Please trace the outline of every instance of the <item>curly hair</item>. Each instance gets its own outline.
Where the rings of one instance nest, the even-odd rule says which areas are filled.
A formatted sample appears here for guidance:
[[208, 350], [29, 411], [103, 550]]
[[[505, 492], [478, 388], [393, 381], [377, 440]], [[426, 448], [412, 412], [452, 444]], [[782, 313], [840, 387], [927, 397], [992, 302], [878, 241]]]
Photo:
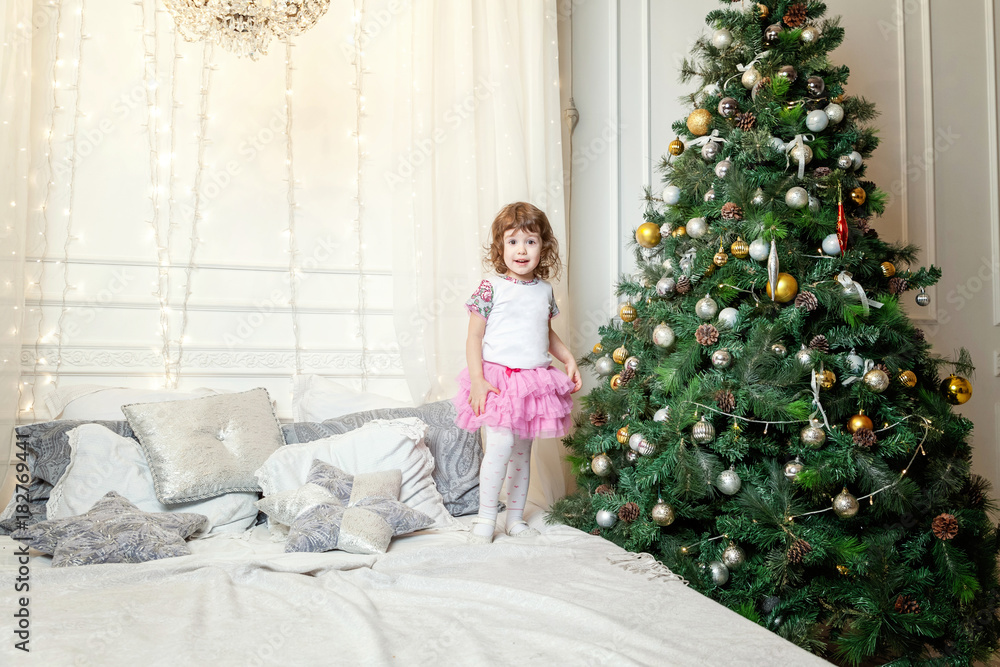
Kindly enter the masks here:
[[530, 203], [516, 202], [507, 205], [498, 213], [491, 226], [491, 242], [485, 247], [486, 253], [483, 264], [488, 268], [492, 267], [499, 275], [507, 274], [508, 268], [504, 262], [504, 238], [507, 233], [520, 230], [539, 235], [541, 243], [539, 263], [534, 272], [535, 277], [544, 280], [558, 277], [561, 270], [561, 262], [559, 256], [559, 245], [545, 213]]

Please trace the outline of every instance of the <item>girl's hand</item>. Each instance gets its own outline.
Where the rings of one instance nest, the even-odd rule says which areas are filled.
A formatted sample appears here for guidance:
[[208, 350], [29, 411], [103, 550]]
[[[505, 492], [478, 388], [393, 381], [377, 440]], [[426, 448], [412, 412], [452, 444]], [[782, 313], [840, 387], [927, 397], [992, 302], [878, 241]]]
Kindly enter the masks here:
[[489, 393], [492, 392], [499, 395], [500, 391], [483, 378], [473, 378], [471, 382], [469, 399], [468, 403], [472, 408], [475, 415], [478, 416], [484, 411], [487, 398]]
[[569, 377], [574, 383], [574, 387], [570, 393], [577, 393], [582, 387], [582, 377], [575, 361], [571, 359], [566, 365], [566, 372]]

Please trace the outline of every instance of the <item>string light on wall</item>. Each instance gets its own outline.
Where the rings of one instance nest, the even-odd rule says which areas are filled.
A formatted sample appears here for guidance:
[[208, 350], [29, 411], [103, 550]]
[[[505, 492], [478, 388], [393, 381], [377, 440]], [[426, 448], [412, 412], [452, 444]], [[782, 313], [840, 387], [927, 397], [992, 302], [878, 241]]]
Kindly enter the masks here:
[[329, 8], [329, 0], [164, 0], [165, 5], [171, 14], [181, 34], [188, 41], [206, 40], [214, 42], [239, 56], [248, 56], [254, 60], [267, 53], [267, 47], [273, 36], [286, 41], [291, 37], [299, 35], [314, 26]]
[[353, 135], [355, 139], [357, 172], [355, 201], [356, 205], [356, 216], [354, 222], [357, 234], [358, 316], [359, 320], [357, 334], [361, 344], [360, 366], [362, 381], [362, 391], [367, 390], [368, 374], [368, 357], [367, 333], [365, 323], [366, 301], [364, 263], [364, 249], [363, 219], [364, 211], [362, 177], [364, 161], [366, 154], [363, 148], [362, 121], [364, 115], [364, 73], [365, 75], [363, 45], [365, 9], [365, 0], [354, 0], [354, 50], [352, 62], [355, 73], [354, 85], [356, 110], [355, 117], [356, 126]]
[[188, 322], [188, 307], [192, 291], [192, 278], [197, 248], [200, 242], [198, 234], [199, 223], [205, 219], [201, 206], [202, 180], [205, 166], [204, 161], [207, 138], [209, 101], [212, 79], [211, 73], [215, 68], [213, 61], [214, 48], [212, 43], [206, 41], [203, 48], [199, 114], [199, 127], [197, 135], [197, 160], [193, 189], [194, 200], [188, 260], [185, 269], [185, 284], [181, 318], [182, 322], [177, 344], [177, 355], [174, 361], [173, 383], [171, 388], [176, 388], [183, 354], [183, 345], [185, 341]]
[[289, 38], [286, 42], [285, 73], [285, 117], [286, 153], [288, 220], [287, 230], [289, 261], [289, 301], [291, 314], [294, 348], [295, 372], [297, 376], [302, 373], [298, 303], [297, 297], [300, 278], [299, 263], [299, 252], [295, 232], [296, 213], [293, 137], [292, 133], [293, 87], [292, 43]]

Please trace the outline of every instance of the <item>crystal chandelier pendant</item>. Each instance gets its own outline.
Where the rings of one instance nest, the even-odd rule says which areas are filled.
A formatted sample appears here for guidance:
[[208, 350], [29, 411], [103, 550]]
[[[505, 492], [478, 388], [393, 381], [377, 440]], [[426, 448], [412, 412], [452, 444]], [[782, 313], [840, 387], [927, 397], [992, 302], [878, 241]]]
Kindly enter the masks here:
[[211, 40], [238, 56], [248, 56], [254, 60], [267, 53], [267, 48], [272, 37], [283, 39], [300, 34], [313, 27], [329, 8], [329, 0], [162, 0], [173, 17], [180, 33], [188, 41]]

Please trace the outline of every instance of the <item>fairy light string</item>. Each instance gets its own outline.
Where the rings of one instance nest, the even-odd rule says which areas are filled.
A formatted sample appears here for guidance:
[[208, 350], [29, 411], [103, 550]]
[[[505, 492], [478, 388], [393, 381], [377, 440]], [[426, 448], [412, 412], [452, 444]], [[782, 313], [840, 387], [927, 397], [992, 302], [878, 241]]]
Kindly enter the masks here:
[[66, 220], [62, 262], [63, 268], [63, 285], [60, 304], [60, 312], [56, 326], [56, 337], [57, 349], [55, 374], [57, 378], [63, 363], [64, 325], [69, 309], [67, 304], [69, 292], [75, 288], [70, 282], [69, 259], [71, 245], [76, 238], [73, 233], [73, 222], [75, 199], [75, 188], [77, 160], [77, 141], [80, 117], [85, 115], [81, 108], [81, 97], [83, 43], [88, 37], [86, 30], [85, 0], [80, 0], [79, 15], [79, 34], [76, 53], [76, 73], [74, 85], [75, 97], [70, 134], [70, 155], [69, 159], [70, 169], [68, 179], [68, 202], [65, 214]]

